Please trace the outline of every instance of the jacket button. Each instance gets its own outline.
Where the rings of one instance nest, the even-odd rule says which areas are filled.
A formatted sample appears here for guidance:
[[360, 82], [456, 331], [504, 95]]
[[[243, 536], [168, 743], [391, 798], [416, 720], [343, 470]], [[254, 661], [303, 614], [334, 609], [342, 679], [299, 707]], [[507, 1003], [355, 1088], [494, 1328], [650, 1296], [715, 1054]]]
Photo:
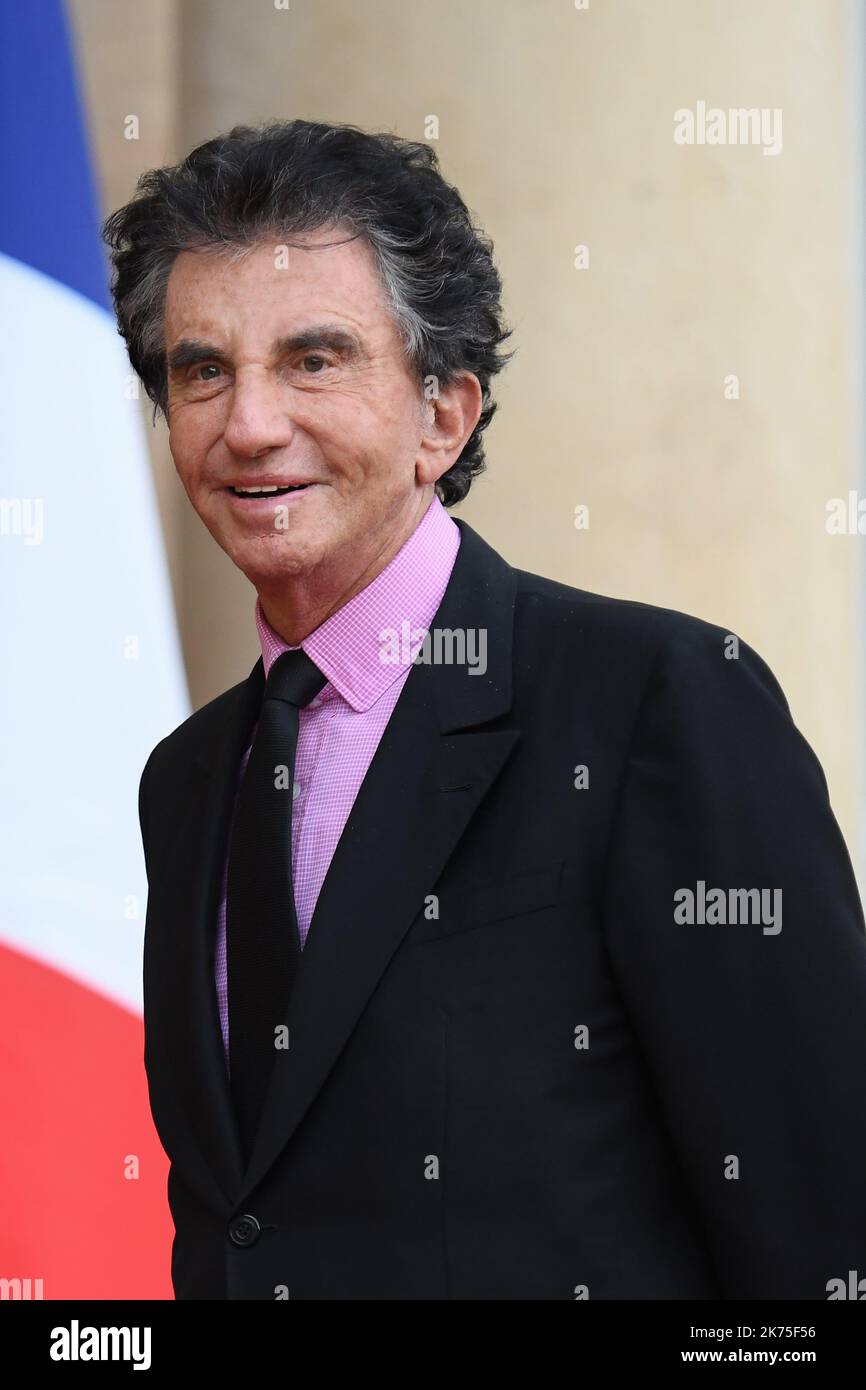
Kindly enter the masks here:
[[255, 1243], [259, 1238], [261, 1231], [261, 1227], [255, 1216], [245, 1214], [232, 1220], [229, 1226], [228, 1234], [234, 1244], [241, 1247], [246, 1247]]

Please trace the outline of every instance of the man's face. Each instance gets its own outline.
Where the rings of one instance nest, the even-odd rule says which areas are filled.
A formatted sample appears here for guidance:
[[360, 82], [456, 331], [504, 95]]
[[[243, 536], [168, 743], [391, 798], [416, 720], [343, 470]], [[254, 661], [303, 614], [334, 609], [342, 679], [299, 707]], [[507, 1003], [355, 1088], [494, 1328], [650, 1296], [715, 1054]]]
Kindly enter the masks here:
[[[288, 577], [344, 568], [353, 554], [363, 563], [376, 555], [396, 532], [416, 524], [423, 492], [415, 468], [424, 429], [418, 386], [408, 370], [369, 247], [360, 239], [347, 241], [345, 232], [319, 232], [284, 252], [285, 268], [274, 244], [262, 244], [237, 260], [222, 250], [181, 253], [173, 265], [167, 286], [165, 312], [170, 447], [176, 467], [192, 505], [214, 538], [251, 581], [266, 587]], [[307, 484], [300, 490], [270, 497], [241, 497], [232, 489]]]

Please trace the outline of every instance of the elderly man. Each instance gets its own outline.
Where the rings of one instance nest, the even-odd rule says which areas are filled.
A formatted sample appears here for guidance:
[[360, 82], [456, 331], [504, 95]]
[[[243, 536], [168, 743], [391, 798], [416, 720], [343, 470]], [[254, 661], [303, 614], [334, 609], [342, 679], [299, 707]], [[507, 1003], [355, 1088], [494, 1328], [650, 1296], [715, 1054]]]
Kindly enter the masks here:
[[[782, 691], [760, 657], [725, 630], [669, 610], [601, 597], [513, 568], [467, 524], [448, 515], [484, 464], [481, 434], [494, 413], [489, 383], [505, 360], [499, 281], [489, 246], [427, 145], [301, 120], [233, 130], [141, 180], [135, 198], [107, 220], [116, 313], [135, 370], [168, 424], [172, 455], [193, 509], [257, 592], [254, 615], [262, 655], [249, 677], [201, 709], [153, 749], [140, 782], [140, 813], [149, 884], [145, 945], [145, 1060], [154, 1120], [170, 1160], [174, 1292], [179, 1299], [822, 1299], [853, 1269], [866, 1273], [866, 942], [856, 885], [818, 762], [792, 722]], [[544, 489], [543, 460], [529, 459], [524, 485]]]

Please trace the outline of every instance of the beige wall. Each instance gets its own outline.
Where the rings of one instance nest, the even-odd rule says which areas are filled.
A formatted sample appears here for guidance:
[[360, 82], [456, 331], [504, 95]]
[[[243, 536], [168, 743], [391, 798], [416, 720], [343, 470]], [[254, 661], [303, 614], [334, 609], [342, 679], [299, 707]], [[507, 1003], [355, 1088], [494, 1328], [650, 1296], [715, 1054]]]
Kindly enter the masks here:
[[[427, 116], [438, 116], [442, 166], [494, 240], [518, 354], [498, 384], [501, 412], [488, 433], [488, 470], [459, 512], [513, 562], [581, 587], [680, 608], [735, 630], [766, 657], [788, 694], [794, 717], [824, 763], [838, 816], [855, 853], [863, 805], [861, 538], [827, 536], [826, 501], [862, 485], [860, 407], [860, 78], [846, 0], [593, 0], [583, 13], [568, 0], [315, 0], [277, 10], [265, 0], [75, 0], [71, 7], [87, 79], [89, 109], [107, 209], [130, 196], [139, 170], [179, 156], [193, 143], [237, 122], [289, 115], [349, 122], [422, 140]], [[203, 532], [174, 477], [160, 424], [153, 450], [193, 696], [198, 705], [245, 674], [257, 654], [252, 618], [253, 591]], [[712, 106], [782, 108], [783, 150], [773, 158], [753, 146], [679, 147], [672, 141], [673, 111], [703, 101]], [[123, 140], [122, 118], [131, 111], [143, 118], [139, 143]], [[574, 506], [590, 506], [589, 530], [574, 530]], [[576, 243], [590, 247], [589, 270], [572, 266]], [[738, 376], [740, 399], [725, 400], [724, 378]]]

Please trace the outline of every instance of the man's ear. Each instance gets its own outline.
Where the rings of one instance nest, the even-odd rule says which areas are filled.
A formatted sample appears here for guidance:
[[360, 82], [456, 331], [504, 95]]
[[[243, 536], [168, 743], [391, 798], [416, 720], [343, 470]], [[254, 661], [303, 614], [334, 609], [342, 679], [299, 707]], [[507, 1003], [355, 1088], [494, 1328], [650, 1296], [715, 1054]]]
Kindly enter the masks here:
[[420, 484], [434, 484], [456, 461], [478, 422], [483, 404], [481, 387], [477, 377], [469, 371], [460, 373], [448, 386], [441, 388], [435, 396], [421, 400], [422, 433], [416, 458], [416, 477]]

